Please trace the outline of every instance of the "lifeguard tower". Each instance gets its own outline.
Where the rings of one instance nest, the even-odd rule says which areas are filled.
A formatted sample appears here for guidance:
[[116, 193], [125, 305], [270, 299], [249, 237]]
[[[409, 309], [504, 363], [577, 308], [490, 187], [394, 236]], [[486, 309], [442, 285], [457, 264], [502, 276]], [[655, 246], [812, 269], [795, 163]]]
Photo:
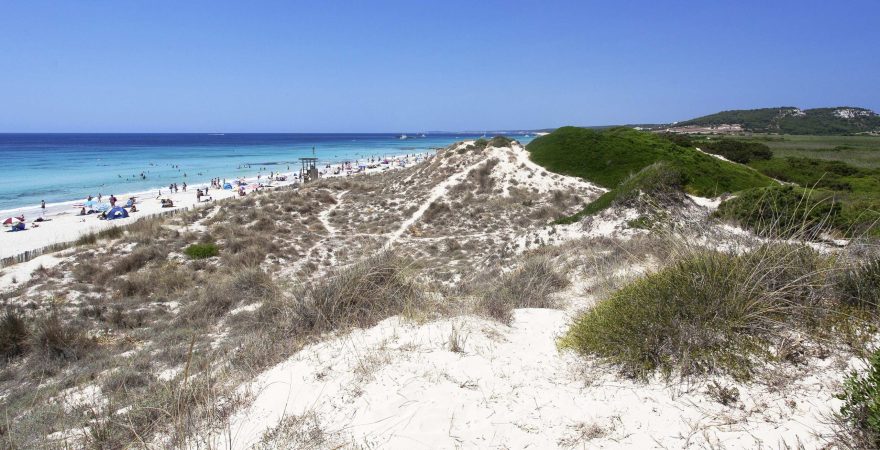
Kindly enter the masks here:
[[317, 180], [319, 178], [319, 174], [318, 170], [316, 166], [318, 158], [314, 157], [304, 157], [299, 159], [301, 163], [300, 177], [303, 183]]

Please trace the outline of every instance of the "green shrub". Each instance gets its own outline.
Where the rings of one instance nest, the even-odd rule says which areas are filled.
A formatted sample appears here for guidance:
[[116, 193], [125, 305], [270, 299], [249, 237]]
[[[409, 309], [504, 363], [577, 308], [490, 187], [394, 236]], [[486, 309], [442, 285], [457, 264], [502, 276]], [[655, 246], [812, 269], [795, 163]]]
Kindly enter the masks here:
[[664, 132], [662, 133], [657, 133], [657, 135], [677, 145], [684, 147], [695, 147], [695, 142], [693, 138], [687, 134], [679, 133]]
[[584, 209], [573, 215], [556, 220], [555, 223], [560, 224], [574, 223], [586, 216], [591, 215], [612, 206], [622, 206], [631, 207], [640, 202], [655, 206], [667, 206], [671, 204], [679, 203], [684, 199], [683, 187], [685, 180], [681, 172], [669, 163], [665, 161], [659, 161], [648, 166], [626, 179], [616, 188], [606, 193], [587, 205]]
[[498, 135], [495, 136], [489, 141], [488, 146], [492, 147], [501, 148], [508, 147], [512, 144], [513, 140], [505, 136]]
[[854, 372], [844, 381], [843, 393], [836, 397], [844, 402], [840, 410], [840, 417], [845, 427], [842, 434], [846, 437], [851, 448], [880, 448], [880, 351], [876, 351], [869, 357], [867, 370], [862, 374]]
[[821, 233], [830, 229], [837, 221], [841, 208], [832, 195], [822, 191], [814, 191], [792, 186], [774, 186], [774, 187], [751, 189], [721, 203], [713, 216], [733, 221], [761, 235], [773, 237], [815, 239]]
[[23, 317], [12, 309], [7, 309], [0, 322], [0, 352], [4, 359], [8, 360], [26, 352], [29, 333], [26, 322]]
[[480, 138], [476, 140], [475, 140], [474, 144], [472, 144], [475, 148], [480, 150], [484, 149], [489, 145], [489, 141], [484, 138]]
[[841, 161], [834, 161], [797, 157], [788, 157], [757, 161], [751, 161], [749, 165], [764, 174], [775, 179], [786, 182], [795, 183], [803, 187], [812, 188], [822, 188], [841, 191], [864, 193], [875, 195], [880, 194], [880, 171], [873, 169], [859, 168]]
[[599, 356], [617, 365], [629, 376], [644, 377], [657, 370], [668, 376], [676, 370], [685, 375], [722, 371], [743, 378], [750, 376], [754, 357], [763, 355], [770, 342], [785, 328], [815, 326], [822, 315], [820, 288], [823, 282], [826, 261], [809, 247], [764, 246], [747, 254], [731, 254], [701, 250], [668, 267], [628, 284], [578, 318], [560, 342], [561, 347]]
[[184, 249], [184, 253], [192, 259], [203, 259], [218, 256], [219, 254], [219, 250], [218, 246], [212, 243], [203, 243], [199, 244], [194, 244], [190, 245]]
[[767, 145], [757, 142], [752, 142], [729, 139], [722, 139], [718, 140], [703, 141], [698, 144], [700, 148], [709, 153], [719, 155], [729, 160], [744, 164], [756, 160], [768, 160], [772, 158], [773, 154]]

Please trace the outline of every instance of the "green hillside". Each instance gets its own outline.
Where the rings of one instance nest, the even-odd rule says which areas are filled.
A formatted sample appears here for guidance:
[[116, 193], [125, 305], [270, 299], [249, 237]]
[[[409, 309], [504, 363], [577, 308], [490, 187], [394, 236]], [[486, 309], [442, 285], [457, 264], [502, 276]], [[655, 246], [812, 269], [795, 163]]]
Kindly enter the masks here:
[[767, 186], [773, 183], [770, 179], [744, 166], [723, 161], [690, 148], [680, 146], [655, 134], [622, 127], [600, 130], [592, 130], [574, 127], [563, 127], [547, 135], [535, 139], [527, 147], [533, 161], [554, 172], [579, 177], [609, 189], [616, 188], [631, 175], [658, 161], [666, 161], [683, 175], [685, 192], [706, 197], [714, 197], [726, 192], [734, 192], [749, 188]]
[[803, 110], [793, 107], [778, 107], [747, 110], [735, 110], [725, 111], [677, 123], [676, 126], [715, 126], [723, 124], [741, 124], [745, 130], [750, 132], [807, 135], [841, 135], [880, 131], [880, 116], [868, 109], [855, 107], [818, 108]]

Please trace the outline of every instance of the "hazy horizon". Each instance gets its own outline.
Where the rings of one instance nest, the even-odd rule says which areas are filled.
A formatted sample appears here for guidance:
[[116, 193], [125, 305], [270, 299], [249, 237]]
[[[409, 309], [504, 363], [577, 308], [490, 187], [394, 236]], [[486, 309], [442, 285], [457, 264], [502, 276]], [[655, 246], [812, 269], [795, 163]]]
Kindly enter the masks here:
[[880, 60], [871, 56], [880, 33], [874, 22], [880, 13], [879, 3], [859, 0], [842, 5], [816, 1], [740, 2], [735, 4], [630, 2], [625, 5], [564, 1], [549, 6], [535, 1], [427, 4], [404, 2], [343, 3], [263, 2], [258, 5], [221, 2], [112, 2], [58, 3], [45, 1], [5, 4], [0, 19], [1, 86], [0, 133], [383, 133], [415, 131], [533, 130], [568, 125], [590, 126], [674, 122], [724, 110], [781, 106], [814, 107], [853, 106], [880, 109], [880, 94], [875, 86]]

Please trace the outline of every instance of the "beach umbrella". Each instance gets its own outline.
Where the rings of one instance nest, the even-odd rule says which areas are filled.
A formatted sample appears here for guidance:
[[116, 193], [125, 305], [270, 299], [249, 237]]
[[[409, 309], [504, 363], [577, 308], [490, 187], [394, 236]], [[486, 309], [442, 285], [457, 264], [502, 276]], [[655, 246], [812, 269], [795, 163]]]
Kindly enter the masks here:
[[4, 220], [3, 222], [3, 226], [10, 226], [14, 224], [16, 224], [20, 222], [24, 222], [24, 218], [25, 217], [22, 216], [18, 217], [10, 217]]

